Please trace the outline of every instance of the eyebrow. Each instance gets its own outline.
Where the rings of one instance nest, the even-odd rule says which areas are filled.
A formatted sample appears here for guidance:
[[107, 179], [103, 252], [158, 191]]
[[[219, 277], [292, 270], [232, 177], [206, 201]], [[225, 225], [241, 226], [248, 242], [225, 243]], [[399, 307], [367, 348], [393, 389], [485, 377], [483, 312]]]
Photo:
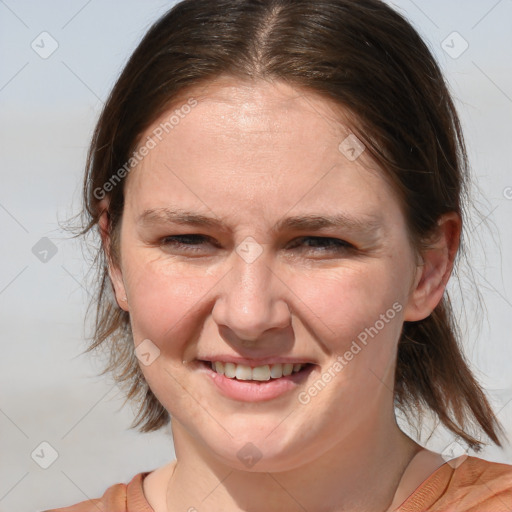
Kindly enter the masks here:
[[[343, 213], [331, 215], [318, 215], [312, 214], [292, 216], [280, 220], [270, 229], [274, 233], [287, 230], [294, 231], [314, 231], [329, 228], [342, 228], [367, 234], [374, 234], [382, 228], [382, 222], [380, 218], [374, 215], [367, 215], [356, 217]], [[137, 219], [137, 224], [146, 227], [170, 223], [205, 228], [215, 228], [225, 232], [230, 230], [220, 219], [203, 215], [196, 212], [182, 209], [162, 208], [146, 209]]]

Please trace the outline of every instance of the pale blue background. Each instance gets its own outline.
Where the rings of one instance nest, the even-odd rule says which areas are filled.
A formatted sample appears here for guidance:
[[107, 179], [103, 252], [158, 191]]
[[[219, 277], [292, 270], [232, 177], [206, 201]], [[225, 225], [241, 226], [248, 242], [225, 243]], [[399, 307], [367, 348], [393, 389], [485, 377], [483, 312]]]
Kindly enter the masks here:
[[[84, 279], [87, 268], [79, 243], [68, 240], [57, 224], [78, 210], [80, 187], [87, 145], [100, 108], [121, 68], [149, 25], [173, 3], [161, 1], [65, 0], [34, 1], [0, 0], [0, 223], [1, 227], [0, 316], [2, 339], [0, 385], [0, 512], [19, 512], [66, 505], [101, 495], [109, 484], [128, 481], [136, 473], [158, 467], [173, 458], [172, 440], [166, 432], [142, 435], [126, 430], [133, 416], [129, 406], [121, 410], [122, 398], [108, 379], [95, 377], [100, 365], [90, 356], [79, 356], [85, 346], [83, 320], [88, 297]], [[481, 192], [478, 201], [486, 221], [475, 220], [472, 236], [475, 245], [470, 264], [485, 300], [488, 315], [479, 328], [470, 290], [463, 295], [469, 316], [464, 350], [492, 398], [500, 417], [512, 438], [512, 350], [510, 340], [512, 328], [512, 239], [510, 225], [512, 202], [504, 193], [512, 184], [510, 156], [512, 100], [512, 0], [402, 1], [393, 3], [411, 19], [434, 51], [451, 84], [464, 125], [470, 155]], [[54, 464], [44, 471], [29, 456], [42, 441], [48, 441], [60, 454]], [[470, 44], [467, 50], [455, 61], [443, 51], [440, 43], [455, 30]], [[60, 46], [48, 59], [41, 59], [30, 44], [42, 31], [48, 31]], [[38, 260], [30, 249], [45, 235], [55, 243], [59, 252], [45, 264]], [[502, 451], [489, 447], [481, 457], [512, 463], [512, 448]], [[428, 446], [441, 452], [454, 438], [441, 430], [430, 441]]]

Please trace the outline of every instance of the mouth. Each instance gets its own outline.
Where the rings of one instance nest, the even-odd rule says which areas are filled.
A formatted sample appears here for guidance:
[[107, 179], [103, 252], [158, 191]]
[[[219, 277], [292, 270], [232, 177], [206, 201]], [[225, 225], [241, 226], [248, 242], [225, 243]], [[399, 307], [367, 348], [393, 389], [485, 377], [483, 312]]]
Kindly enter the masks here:
[[216, 373], [230, 379], [245, 381], [265, 382], [276, 379], [289, 376], [301, 372], [313, 363], [278, 363], [255, 366], [219, 361], [199, 361], [204, 365]]
[[266, 364], [256, 366], [225, 361], [197, 360], [198, 367], [208, 378], [216, 390], [220, 391], [222, 395], [239, 402], [259, 402], [272, 400], [283, 395], [287, 395], [297, 389], [305, 383], [311, 373], [318, 365], [313, 363], [305, 362], [291, 362]]

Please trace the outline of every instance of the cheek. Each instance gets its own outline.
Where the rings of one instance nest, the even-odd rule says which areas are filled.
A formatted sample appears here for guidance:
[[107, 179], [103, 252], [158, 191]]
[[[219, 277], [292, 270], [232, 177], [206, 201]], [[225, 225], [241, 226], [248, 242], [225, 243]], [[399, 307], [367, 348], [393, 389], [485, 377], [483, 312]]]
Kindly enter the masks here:
[[[282, 298], [290, 304], [297, 327], [296, 336], [317, 339], [329, 353], [341, 355], [349, 350], [353, 341], [358, 340], [363, 347], [372, 346], [371, 352], [377, 357], [376, 352], [381, 352], [383, 357], [393, 348], [399, 335], [402, 319], [400, 312], [404, 305], [407, 287], [405, 272], [400, 272], [406, 263], [404, 257], [398, 255], [357, 262], [351, 262], [337, 268], [294, 271], [284, 268], [277, 272], [293, 292]], [[159, 347], [162, 353], [176, 355], [197, 340], [215, 304], [216, 294], [225, 267], [216, 268], [188, 263], [171, 262], [168, 255], [155, 255], [154, 249], [136, 248], [127, 250], [124, 268], [130, 300], [130, 314], [135, 345], [148, 338]], [[369, 342], [379, 338], [379, 344]]]
[[404, 295], [402, 283], [393, 278], [388, 268], [377, 264], [354, 270], [343, 269], [324, 274], [317, 272], [314, 276], [298, 279], [294, 291], [309, 310], [306, 315], [317, 327], [317, 332], [321, 332], [324, 340], [328, 341], [329, 348], [338, 354], [343, 354], [350, 346], [353, 340], [359, 339], [363, 344], [366, 338], [372, 339], [377, 336], [394, 341], [401, 328], [401, 317], [400, 312], [403, 308]]
[[[213, 275], [200, 268], [191, 268], [183, 265], [171, 264], [163, 258], [149, 260], [143, 257], [133, 257], [128, 267], [129, 275], [128, 284], [130, 296], [130, 315], [135, 342], [148, 338], [162, 350], [168, 351], [181, 345], [181, 342], [192, 336], [194, 329], [198, 328], [197, 315], [197, 308], [201, 306], [201, 300], [215, 285], [218, 279]], [[174, 342], [169, 344], [169, 339]]]

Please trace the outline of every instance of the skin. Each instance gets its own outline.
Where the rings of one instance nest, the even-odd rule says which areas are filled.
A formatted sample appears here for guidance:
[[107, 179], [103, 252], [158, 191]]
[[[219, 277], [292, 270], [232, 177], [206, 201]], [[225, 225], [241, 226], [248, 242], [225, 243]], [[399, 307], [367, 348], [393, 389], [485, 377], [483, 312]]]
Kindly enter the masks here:
[[[404, 480], [404, 471], [414, 456], [425, 451], [398, 428], [394, 415], [392, 394], [397, 346], [403, 322], [425, 319], [441, 299], [458, 245], [461, 221], [455, 213], [440, 218], [437, 240], [419, 256], [411, 246], [399, 200], [367, 150], [352, 162], [338, 148], [350, 131], [329, 100], [282, 83], [244, 82], [224, 78], [187, 93], [199, 102], [127, 177], [120, 243], [121, 262], [111, 262], [110, 273], [119, 305], [130, 313], [135, 345], [148, 338], [161, 352], [149, 366], [140, 365], [152, 390], [170, 414], [177, 461], [149, 474], [144, 483], [144, 493], [156, 512], [185, 510], [232, 511], [382, 511], [400, 504], [392, 500], [425, 479], [425, 468]], [[226, 354], [248, 358], [289, 357], [316, 363], [312, 372], [298, 390], [267, 401], [249, 403], [224, 397], [192, 361], [205, 355]], [[298, 392], [309, 389], [348, 350], [358, 334], [377, 322], [396, 303], [402, 308], [322, 390], [305, 405], [298, 400]], [[146, 209], [181, 208], [222, 221], [223, 227], [200, 227], [170, 223], [141, 224], [138, 220]], [[357, 225], [317, 229], [272, 229], [285, 217], [311, 214], [328, 216], [341, 213], [358, 221]], [[255, 239], [263, 251], [255, 261], [246, 262], [235, 250], [248, 237]], [[236, 455], [249, 442], [263, 455], [250, 469]], [[203, 240], [187, 239], [188, 249], [174, 245], [168, 237], [187, 234], [204, 235]], [[109, 245], [108, 220], [104, 214], [99, 222], [106, 250]], [[428, 458], [428, 474], [440, 465], [440, 457]], [[309, 237], [334, 238], [348, 243], [316, 242]], [[168, 111], [148, 129], [142, 140], [169, 115]]]

